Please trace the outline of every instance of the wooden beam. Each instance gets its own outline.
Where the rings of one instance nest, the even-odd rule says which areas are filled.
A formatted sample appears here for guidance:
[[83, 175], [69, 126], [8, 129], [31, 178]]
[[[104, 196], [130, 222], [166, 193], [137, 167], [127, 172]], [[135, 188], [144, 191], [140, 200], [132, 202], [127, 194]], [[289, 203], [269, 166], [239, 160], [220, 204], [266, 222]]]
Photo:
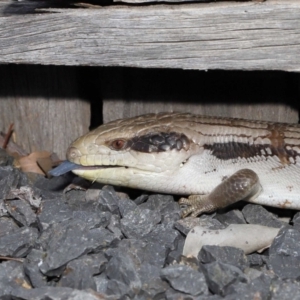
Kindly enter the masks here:
[[78, 73], [76, 68], [47, 66], [23, 66], [13, 65], [5, 66], [1, 65], [0, 70], [0, 131], [6, 132], [10, 124], [14, 122], [14, 130], [13, 141], [28, 152], [44, 150], [52, 152], [56, 152], [61, 159], [65, 158], [66, 150], [70, 143], [79, 136], [87, 132], [90, 124], [90, 103], [85, 100], [80, 90], [80, 85], [82, 85], [82, 81], [78, 80]]
[[173, 68], [206, 70], [210, 69], [239, 70], [269, 70], [300, 71], [300, 0], [269, 0], [263, 3], [249, 2], [227, 2], [174, 5], [129, 6], [109, 6], [96, 9], [47, 9], [47, 13], [25, 14], [13, 14], [12, 2], [1, 1], [0, 16], [0, 63], [20, 63], [66, 65], [121, 66], [128, 66], [148, 68]]
[[195, 114], [239, 118], [257, 120], [279, 122], [298, 123], [299, 119], [300, 73], [272, 72], [213, 71], [205, 72], [185, 70], [126, 68], [104, 68], [102, 76], [103, 119], [104, 123], [117, 119], [126, 118], [148, 113], [167, 112], [189, 112]]

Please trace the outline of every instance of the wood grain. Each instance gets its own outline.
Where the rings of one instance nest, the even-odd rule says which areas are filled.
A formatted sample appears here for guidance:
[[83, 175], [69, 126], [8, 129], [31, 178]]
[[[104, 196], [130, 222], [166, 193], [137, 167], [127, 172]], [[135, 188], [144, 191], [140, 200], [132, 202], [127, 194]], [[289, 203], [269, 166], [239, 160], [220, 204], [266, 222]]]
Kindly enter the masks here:
[[174, 68], [206, 70], [210, 69], [237, 70], [271, 70], [300, 71], [300, 1], [269, 0], [263, 3], [251, 2], [227, 2], [174, 5], [128, 6], [109, 6], [96, 9], [48, 9], [35, 14], [14, 14], [10, 6], [12, 2], [1, 1], [0, 34], [0, 63], [20, 63], [68, 65], [115, 66], [130, 66], [148, 68]]
[[103, 103], [103, 118], [105, 123], [116, 119], [131, 117], [146, 113], [169, 112], [188, 112], [196, 114], [228, 117], [279, 122], [298, 123], [299, 119], [300, 74], [277, 72], [235, 72], [221, 71], [201, 72], [182, 70], [173, 70], [133, 69], [111, 68], [103, 71], [102, 85]]
[[10, 124], [14, 122], [14, 141], [28, 152], [43, 150], [51, 152], [56, 152], [61, 159], [65, 158], [66, 150], [70, 143], [79, 136], [87, 132], [90, 124], [90, 103], [79, 98], [78, 91], [78, 83], [75, 68], [66, 68], [35, 66], [18, 66], [1, 66], [0, 71], [0, 130], [5, 132]]

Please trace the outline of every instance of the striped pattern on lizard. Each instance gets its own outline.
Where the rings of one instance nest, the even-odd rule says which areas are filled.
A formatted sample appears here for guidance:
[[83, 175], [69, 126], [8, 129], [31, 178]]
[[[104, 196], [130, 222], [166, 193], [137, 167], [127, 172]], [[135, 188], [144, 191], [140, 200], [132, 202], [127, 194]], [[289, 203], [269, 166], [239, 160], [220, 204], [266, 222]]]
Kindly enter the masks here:
[[190, 197], [180, 199], [180, 203], [190, 206], [183, 211], [184, 217], [190, 214], [194, 216], [220, 208], [240, 200], [276, 207], [296, 209], [300, 209], [300, 126], [297, 125], [245, 120], [229, 118], [221, 118], [200, 116], [184, 113], [162, 113], [144, 115], [128, 119], [114, 121], [103, 125], [79, 138], [71, 144], [67, 152], [67, 159], [78, 166], [72, 172], [87, 179], [107, 184], [137, 188], [155, 192], [186, 195]]

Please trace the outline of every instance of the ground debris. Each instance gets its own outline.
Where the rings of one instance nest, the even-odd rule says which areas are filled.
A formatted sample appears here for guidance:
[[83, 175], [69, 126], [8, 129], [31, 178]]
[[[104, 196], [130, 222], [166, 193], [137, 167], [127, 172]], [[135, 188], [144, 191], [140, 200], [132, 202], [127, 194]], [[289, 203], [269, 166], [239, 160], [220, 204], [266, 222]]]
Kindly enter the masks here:
[[[53, 178], [46, 178], [40, 175], [30, 176], [11, 166], [9, 160], [4, 160], [4, 164], [0, 168], [0, 299], [44, 299], [57, 300], [68, 299], [107, 300], [124, 299], [190, 299], [194, 300], [241, 299], [295, 299], [300, 297], [299, 273], [300, 267], [300, 243], [299, 214], [287, 212], [293, 219], [294, 226], [282, 222], [279, 215], [285, 211], [276, 211], [256, 205], [246, 205], [241, 208], [232, 207], [228, 210], [194, 218], [180, 219], [180, 208], [171, 195], [140, 195], [134, 202], [124, 192], [117, 192], [110, 186], [86, 185], [83, 190], [74, 189], [64, 193], [64, 188], [75, 181], [69, 174]], [[200, 226], [219, 235], [222, 230], [230, 228], [234, 224], [239, 228], [246, 226], [270, 226], [279, 232], [268, 250], [261, 253], [245, 253], [242, 249], [231, 246], [205, 245], [197, 250], [193, 255], [183, 255], [186, 236], [196, 226]], [[247, 242], [251, 243], [251, 233], [247, 233]]]

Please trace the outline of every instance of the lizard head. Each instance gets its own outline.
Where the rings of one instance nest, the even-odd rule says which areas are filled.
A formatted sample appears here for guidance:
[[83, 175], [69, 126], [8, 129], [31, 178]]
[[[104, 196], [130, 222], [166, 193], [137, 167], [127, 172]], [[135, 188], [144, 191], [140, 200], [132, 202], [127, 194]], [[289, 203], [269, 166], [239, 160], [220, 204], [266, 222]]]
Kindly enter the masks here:
[[157, 187], [161, 176], [170, 172], [174, 172], [183, 166], [184, 162], [188, 159], [192, 152], [193, 144], [183, 132], [183, 129], [176, 126], [176, 114], [164, 114], [151, 114], [123, 120], [114, 121], [103, 125], [81, 137], [74, 141], [67, 150], [67, 160], [76, 164], [78, 168], [71, 170], [76, 174], [89, 180], [109, 184], [154, 190], [150, 185]]

